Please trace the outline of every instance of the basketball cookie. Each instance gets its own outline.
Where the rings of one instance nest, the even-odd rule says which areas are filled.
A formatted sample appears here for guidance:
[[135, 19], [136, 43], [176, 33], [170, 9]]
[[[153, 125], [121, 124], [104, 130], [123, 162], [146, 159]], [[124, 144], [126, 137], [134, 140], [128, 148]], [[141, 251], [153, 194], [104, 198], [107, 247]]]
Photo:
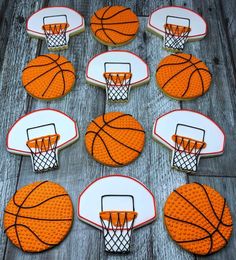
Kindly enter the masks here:
[[72, 226], [73, 214], [73, 208], [71, 200], [68, 194], [64, 188], [57, 184], [49, 181], [44, 181], [42, 182], [36, 182], [23, 187], [16, 192], [5, 208], [4, 221], [4, 225], [5, 231], [4, 231], [13, 244], [26, 252], [40, 252], [51, 248], [57, 245], [65, 238]]
[[120, 112], [111, 112], [98, 117], [90, 123], [87, 129], [85, 140], [86, 147], [90, 155], [97, 161], [105, 165], [116, 167], [121, 166], [127, 165], [137, 158], [140, 154], [144, 146], [145, 140], [145, 132], [143, 128], [139, 122], [131, 115]]
[[202, 95], [207, 92], [210, 86], [211, 82], [212, 76], [208, 68], [205, 63], [190, 54], [182, 53], [177, 53], [168, 56], [163, 59], [158, 66], [156, 73], [156, 79], [157, 83], [164, 93], [169, 96], [175, 99], [180, 100], [187, 100], [196, 98]]
[[42, 55], [30, 61], [24, 69], [22, 75], [22, 79], [23, 85], [27, 92], [33, 97], [45, 100], [49, 100], [63, 97], [71, 90], [75, 82], [76, 77], [74, 68], [71, 62], [64, 57], [56, 54], [45, 54], [47, 55]]
[[182, 186], [172, 192], [166, 202], [164, 209], [164, 219], [166, 227], [172, 239], [179, 245], [186, 250], [194, 254], [202, 255], [206, 255], [214, 253], [220, 250], [227, 244], [232, 232], [233, 227], [231, 213], [226, 201], [219, 193], [209, 186], [196, 183], [190, 183]]
[[121, 6], [107, 6], [95, 12], [90, 21], [90, 27], [92, 32], [97, 40], [106, 45], [114, 46], [118, 45], [122, 45], [127, 43], [131, 41], [135, 36], [138, 31], [139, 27], [139, 22], [137, 16], [132, 12], [130, 8], [128, 8]]

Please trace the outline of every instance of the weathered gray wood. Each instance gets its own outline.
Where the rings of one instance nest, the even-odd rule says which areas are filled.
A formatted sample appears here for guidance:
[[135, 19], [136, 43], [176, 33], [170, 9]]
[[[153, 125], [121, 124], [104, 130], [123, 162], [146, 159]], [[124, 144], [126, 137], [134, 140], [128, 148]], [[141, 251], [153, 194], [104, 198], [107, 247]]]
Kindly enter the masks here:
[[13, 16], [12, 13], [14, 8], [14, 4], [16, 4], [12, 1], [8, 1], [2, 0], [0, 2], [0, 47], [1, 45], [0, 52], [0, 70], [1, 68], [3, 63], [3, 59], [6, 48], [7, 43], [8, 41], [9, 33], [11, 29], [13, 24], [12, 21]]
[[152, 0], [149, 1], [143, 0], [144, 1], [140, 0], [139, 1], [133, 0], [128, 1], [120, 0], [109, 0], [111, 1], [106, 1], [106, 5], [120, 5], [128, 7], [130, 7], [138, 16], [143, 17], [148, 17], [152, 11], [153, 12], [156, 9], [162, 6], [166, 6], [171, 4], [171, 0], [162, 0], [158, 1]]
[[[235, 199], [236, 193], [236, 178], [229, 177], [225, 178], [207, 177], [202, 177], [198, 176], [196, 177], [192, 176], [191, 178], [190, 176], [190, 182], [197, 182], [208, 185], [216, 190], [225, 198], [227, 203], [231, 210], [231, 216], [232, 214], [234, 225], [235, 223], [236, 215], [235, 211], [236, 203]], [[235, 226], [228, 244], [225, 248], [207, 258], [214, 260], [230, 259], [234, 259], [235, 257], [236, 239]], [[203, 257], [197, 257], [197, 259], [206, 259]]]
[[[201, 41], [188, 43], [184, 52], [191, 53], [204, 61], [205, 61], [212, 73], [213, 77], [211, 88], [205, 95], [195, 100], [182, 102], [182, 107], [199, 111], [209, 116], [223, 128], [226, 134], [226, 143], [225, 152], [222, 156], [211, 158], [202, 159], [199, 165], [198, 174], [224, 176], [235, 176], [235, 172], [232, 167], [232, 163], [235, 159], [236, 150], [236, 146], [232, 145], [235, 139], [235, 134], [234, 127], [236, 119], [235, 108], [236, 93], [235, 92], [235, 85], [236, 85], [232, 58], [228, 48], [229, 44], [227, 41], [226, 34], [221, 15], [220, 6], [217, 1], [209, 1], [205, 2], [199, 1], [188, 1], [186, 6], [201, 13], [206, 20], [209, 28], [208, 36]], [[172, 4], [181, 5], [186, 1], [180, 0], [175, 0]]]
[[235, 61], [236, 63], [236, 51], [235, 53], [236, 45], [236, 19], [235, 17], [236, 3], [235, 1], [231, 1], [230, 4], [225, 4], [225, 2], [221, 0], [218, 4], [219, 5], [222, 17], [222, 22], [224, 26], [225, 30], [225, 35], [227, 42], [229, 46], [228, 47], [230, 54], [232, 57], [234, 65], [234, 74], [235, 72], [236, 66]]
[[[12, 195], [15, 192], [18, 179], [19, 170], [22, 162], [21, 156], [15, 156], [7, 152], [5, 144], [6, 142], [6, 135], [9, 128], [19, 116], [23, 115], [27, 109], [28, 99], [26, 93], [21, 84], [21, 73], [24, 66], [30, 57], [34, 57], [36, 55], [38, 46], [36, 41], [29, 39], [25, 32], [25, 23], [19, 23], [18, 17], [27, 17], [30, 13], [39, 8], [42, 4], [35, 3], [25, 8], [28, 2], [26, 1], [16, 1], [10, 12], [6, 10], [6, 15], [10, 16], [8, 17], [3, 16], [3, 20], [10, 26], [6, 37], [7, 41], [7, 46], [1, 45], [6, 50], [1, 53], [2, 63], [0, 75], [0, 99], [1, 133], [0, 137], [1, 155], [0, 167], [1, 171], [0, 180], [0, 188], [1, 192], [0, 201], [0, 211], [3, 212], [5, 206]], [[1, 214], [0, 235], [0, 258], [3, 257], [6, 244], [6, 237], [3, 233], [3, 225], [2, 218], [3, 214]], [[11, 20], [11, 25], [7, 23]]]

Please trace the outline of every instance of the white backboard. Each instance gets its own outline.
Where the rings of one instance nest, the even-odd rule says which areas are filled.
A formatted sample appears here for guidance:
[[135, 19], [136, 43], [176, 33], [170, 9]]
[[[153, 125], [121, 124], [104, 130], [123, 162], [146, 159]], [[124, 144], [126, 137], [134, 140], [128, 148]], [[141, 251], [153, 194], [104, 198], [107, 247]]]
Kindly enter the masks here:
[[[26, 143], [28, 140], [27, 129], [32, 128], [29, 132], [29, 137], [33, 139], [33, 138], [40, 137], [46, 135], [55, 134], [55, 132], [52, 124], [54, 124], [56, 129], [56, 133], [60, 135], [57, 147], [61, 149], [74, 142], [79, 138], [79, 135], [77, 125], [75, 121], [67, 115], [61, 111], [47, 108], [48, 109], [41, 109], [33, 111], [25, 115], [18, 119], [15, 123], [10, 129], [7, 135], [6, 143], [8, 151], [13, 153], [25, 155], [30, 155], [30, 151]], [[45, 127], [38, 127], [46, 125], [49, 125]]]
[[[205, 37], [207, 33], [207, 26], [205, 21], [199, 14], [192, 10], [183, 7], [173, 6], [166, 6], [168, 7], [164, 7], [156, 9], [149, 17], [148, 24], [148, 28], [152, 31], [162, 36], [166, 35], [165, 34], [164, 26], [166, 23], [166, 17], [168, 16], [172, 16], [184, 18], [188, 18], [190, 21], [190, 26], [191, 30], [188, 36], [189, 41], [190, 40], [200, 40], [200, 39]], [[183, 19], [179, 19], [179, 21], [175, 23], [178, 25], [184, 25], [186, 24]]]
[[204, 140], [206, 144], [206, 147], [202, 149], [200, 155], [203, 156], [212, 156], [222, 154], [224, 151], [225, 139], [225, 135], [222, 129], [212, 120], [206, 116], [198, 112], [193, 111], [189, 110], [173, 110], [163, 115], [156, 119], [154, 123], [153, 132], [153, 137], [160, 142], [172, 150], [176, 149], [175, 148], [175, 143], [172, 139], [172, 136], [175, 134], [177, 125], [182, 124], [190, 127], [181, 127], [178, 132], [180, 135], [194, 139], [198, 139], [202, 140], [202, 133], [201, 129], [205, 130], [205, 135]]
[[[74, 34], [79, 33], [79, 32], [84, 30], [85, 27], [84, 20], [83, 16], [78, 12], [72, 9], [67, 7], [59, 6], [58, 7], [52, 6], [53, 7], [49, 7], [43, 8], [37, 11], [30, 16], [27, 20], [26, 28], [28, 33], [33, 36], [39, 37], [41, 38], [45, 38], [45, 34], [43, 28], [42, 29], [44, 16], [48, 18], [46, 19], [52, 23], [56, 23], [60, 22], [64, 24], [65, 20], [63, 16], [66, 16], [68, 21], [69, 26], [67, 30], [67, 35]], [[51, 17], [54, 16], [56, 17]]]
[[114, 70], [114, 72], [124, 72], [130, 68], [124, 63], [130, 63], [132, 76], [130, 86], [137, 86], [145, 83], [149, 81], [150, 77], [150, 73], [147, 64], [139, 57], [135, 54], [131, 52], [127, 51], [116, 50], [112, 50], [99, 54], [95, 56], [88, 62], [86, 70], [86, 80], [90, 83], [97, 86], [106, 87], [106, 82], [104, 76], [105, 69], [104, 67], [105, 63], [110, 62], [120, 63], [120, 65], [117, 64], [109, 67], [109, 71]]
[[[134, 223], [134, 228], [137, 228], [149, 223], [156, 218], [156, 205], [154, 197], [150, 190], [143, 184], [137, 180], [133, 178], [127, 176], [121, 175], [110, 175], [97, 179], [85, 188], [80, 195], [78, 201], [78, 217], [83, 221], [100, 229], [102, 229], [100, 217], [99, 213], [102, 211], [102, 196], [107, 195], [115, 195], [114, 197], [110, 196], [105, 199], [104, 204], [103, 210], [133, 210], [132, 201], [129, 197], [133, 195], [134, 203], [134, 211], [138, 213]], [[130, 195], [127, 197], [121, 195]]]

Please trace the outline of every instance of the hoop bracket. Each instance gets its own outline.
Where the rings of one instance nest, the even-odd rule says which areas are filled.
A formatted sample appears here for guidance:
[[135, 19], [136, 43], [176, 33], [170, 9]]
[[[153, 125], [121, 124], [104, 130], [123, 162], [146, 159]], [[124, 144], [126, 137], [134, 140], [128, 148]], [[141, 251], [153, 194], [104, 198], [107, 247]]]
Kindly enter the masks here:
[[[102, 226], [105, 246], [105, 251], [113, 253], [127, 253], [130, 251], [131, 237], [135, 219], [138, 213], [135, 212], [134, 201], [134, 197], [131, 195], [125, 195], [103, 195], [101, 198], [101, 207], [100, 218]], [[132, 208], [130, 211], [124, 210], [114, 210], [104, 211], [103, 200], [107, 197], [123, 197], [130, 198], [132, 202]]]
[[[106, 83], [106, 88], [107, 100], [109, 101], [113, 101], [117, 102], [122, 101], [128, 101], [129, 91], [130, 93], [130, 87], [132, 76], [131, 69], [131, 65], [130, 63], [120, 62], [105, 62], [104, 65], [104, 73], [103, 75], [105, 79]], [[118, 70], [108, 71], [107, 68], [108, 65], [115, 65], [113, 66], [120, 65], [127, 65], [128, 69], [129, 70], [121, 71], [120, 68]]]

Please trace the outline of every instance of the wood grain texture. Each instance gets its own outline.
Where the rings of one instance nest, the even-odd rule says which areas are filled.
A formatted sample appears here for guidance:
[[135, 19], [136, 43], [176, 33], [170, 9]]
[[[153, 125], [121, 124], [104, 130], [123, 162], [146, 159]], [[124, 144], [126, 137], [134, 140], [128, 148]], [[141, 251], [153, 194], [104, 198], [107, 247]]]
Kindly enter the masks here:
[[235, 75], [236, 66], [236, 62], [235, 64], [236, 58], [236, 51], [235, 53], [236, 45], [236, 25], [235, 27], [236, 22], [236, 18], [234, 14], [234, 10], [236, 10], [236, 3], [235, 1], [231, 1], [230, 4], [224, 4], [226, 3], [222, 0], [218, 2], [218, 4], [220, 7], [222, 19], [222, 22], [224, 26], [225, 30], [225, 36], [229, 45], [228, 47], [230, 54], [232, 57], [232, 62], [234, 65], [234, 73]]
[[[235, 195], [235, 173], [234, 169], [235, 151], [235, 133], [234, 128], [235, 120], [235, 81], [233, 57], [230, 52], [229, 45], [233, 48], [235, 24], [234, 13], [230, 9], [230, 3], [222, 8], [223, 1], [177, 1], [133, 1], [117, 0], [109, 1], [101, 0], [80, 1], [72, 0], [67, 2], [59, 0], [29, 1], [21, 0], [17, 1], [0, 0], [0, 12], [2, 20], [0, 20], [0, 32], [6, 33], [6, 27], [10, 32], [4, 37], [0, 34], [0, 43], [4, 46], [0, 50], [0, 100], [8, 103], [1, 102], [0, 106], [2, 135], [0, 137], [2, 159], [0, 163], [1, 174], [0, 178], [1, 208], [2, 213], [7, 202], [17, 189], [32, 182], [40, 180], [49, 180], [59, 183], [67, 189], [72, 199], [74, 207], [74, 222], [71, 232], [61, 244], [53, 249], [39, 254], [31, 254], [23, 253], [8, 241], [3, 233], [1, 220], [0, 245], [0, 259], [14, 260], [47, 259], [51, 260], [58, 259], [93, 259], [182, 259], [195, 259], [196, 257], [182, 250], [171, 240], [163, 224], [163, 206], [168, 195], [177, 187], [187, 182], [198, 181], [209, 185], [217, 189], [227, 200], [231, 208], [235, 211], [236, 207], [234, 200]], [[132, 252], [128, 255], [111, 255], [104, 253], [102, 233], [94, 228], [77, 219], [77, 202], [79, 194], [94, 178], [117, 173], [131, 176], [140, 180], [154, 193], [157, 203], [157, 220], [151, 224], [133, 232]], [[186, 52], [191, 53], [205, 61], [214, 75], [212, 87], [206, 95], [194, 101], [188, 102], [179, 102], [165, 96], [158, 88], [155, 81], [155, 70], [160, 60], [170, 54], [162, 49], [162, 39], [146, 30], [147, 16], [158, 7], [173, 4], [187, 6], [201, 13], [207, 20], [210, 32], [206, 38], [200, 42], [190, 43], [186, 45]], [[149, 83], [131, 90], [129, 102], [124, 104], [105, 103], [105, 90], [88, 85], [85, 80], [85, 68], [88, 60], [96, 54], [107, 50], [108, 48], [95, 40], [92, 36], [88, 25], [92, 14], [98, 9], [108, 4], [118, 4], [130, 7], [139, 16], [140, 28], [138, 35], [130, 44], [117, 48], [133, 51], [148, 63], [151, 73], [151, 79]], [[86, 31], [70, 39], [69, 49], [60, 53], [72, 62], [76, 68], [77, 81], [72, 91], [62, 99], [48, 102], [37, 100], [28, 96], [21, 85], [21, 71], [27, 62], [38, 55], [48, 53], [45, 41], [29, 38], [25, 30], [25, 19], [34, 11], [45, 5], [66, 5], [79, 11], [84, 15], [86, 23]], [[227, 135], [226, 153], [220, 157], [201, 160], [198, 175], [210, 175], [219, 177], [190, 176], [170, 168], [170, 160], [171, 154], [169, 150], [152, 139], [152, 129], [154, 121], [157, 117], [173, 109], [184, 107], [198, 110], [210, 116], [223, 127]], [[59, 153], [60, 170], [39, 174], [33, 173], [30, 158], [9, 154], [5, 149], [5, 137], [8, 129], [16, 119], [27, 112], [43, 107], [49, 107], [61, 110], [75, 119], [78, 124], [80, 136], [78, 141]], [[103, 166], [89, 157], [84, 144], [84, 134], [90, 121], [100, 115], [110, 111], [120, 111], [131, 114], [140, 121], [146, 131], [146, 142], [144, 150], [138, 159], [128, 166], [120, 168], [114, 168]], [[233, 259], [235, 254], [236, 238], [234, 233], [228, 247], [208, 259]], [[227, 18], [230, 22], [230, 28], [227, 41], [225, 22]], [[232, 178], [223, 178], [218, 176], [232, 176]]]
[[[6, 152], [6, 139], [7, 131], [17, 118], [24, 114], [27, 110], [28, 102], [28, 98], [26, 93], [21, 84], [21, 73], [24, 66], [30, 58], [36, 56], [38, 45], [36, 41], [30, 40], [25, 32], [25, 23], [19, 23], [18, 17], [27, 17], [32, 12], [40, 7], [40, 5], [36, 3], [28, 6], [28, 9], [25, 8], [27, 1], [19, 1], [15, 2], [9, 2], [6, 8], [10, 8], [11, 12], [9, 12], [7, 18], [2, 18], [12, 22], [10, 27], [13, 28], [6, 34], [7, 42], [6, 46], [2, 45], [3, 49], [5, 48], [5, 51], [1, 53], [3, 60], [1, 67], [0, 78], [0, 101], [1, 129], [2, 131], [0, 137], [1, 153], [0, 170], [1, 168], [0, 183], [0, 188], [1, 192], [0, 201], [0, 211], [3, 212], [5, 206], [12, 195], [15, 192], [22, 161], [21, 156], [15, 156]], [[1, 230], [0, 235], [0, 259], [4, 256], [5, 249], [7, 241], [6, 237], [3, 233], [3, 223], [1, 222], [0, 227]], [[3, 214], [1, 214], [1, 220], [2, 220]], [[14, 5], [11, 7], [8, 5]]]

